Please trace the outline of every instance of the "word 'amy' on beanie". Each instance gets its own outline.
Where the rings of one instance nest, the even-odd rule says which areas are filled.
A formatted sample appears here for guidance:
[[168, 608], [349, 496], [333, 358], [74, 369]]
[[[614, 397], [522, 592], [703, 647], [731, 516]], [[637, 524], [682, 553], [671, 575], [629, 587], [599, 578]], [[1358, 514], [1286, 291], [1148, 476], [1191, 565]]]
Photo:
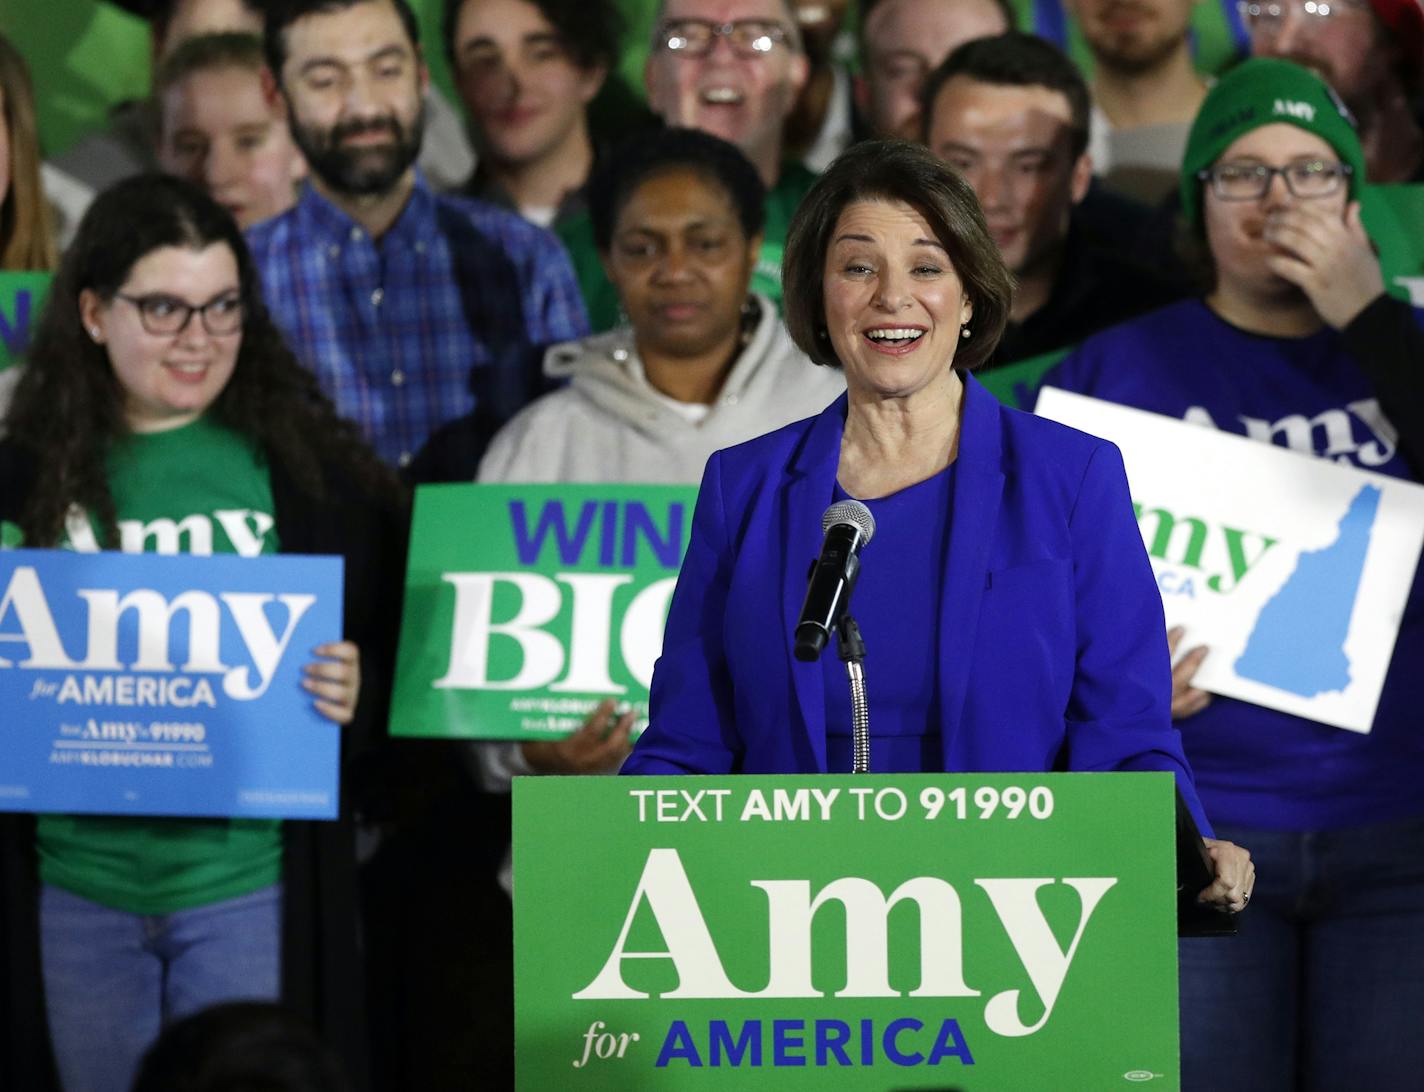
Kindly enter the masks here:
[[1290, 124], [1321, 137], [1352, 170], [1348, 182], [1352, 198], [1365, 177], [1365, 160], [1352, 116], [1338, 96], [1322, 79], [1298, 64], [1275, 58], [1251, 58], [1226, 74], [1211, 88], [1190, 130], [1181, 168], [1180, 185], [1182, 214], [1190, 226], [1199, 226], [1201, 213], [1200, 172], [1212, 166], [1227, 148], [1241, 136], [1261, 126], [1276, 123]]

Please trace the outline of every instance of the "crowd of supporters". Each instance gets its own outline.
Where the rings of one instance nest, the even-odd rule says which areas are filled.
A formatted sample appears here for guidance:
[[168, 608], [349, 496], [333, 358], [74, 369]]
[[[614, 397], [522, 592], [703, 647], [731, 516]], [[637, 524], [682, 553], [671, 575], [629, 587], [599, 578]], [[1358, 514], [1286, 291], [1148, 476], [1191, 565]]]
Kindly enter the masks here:
[[[518, 744], [397, 743], [385, 737], [411, 489], [428, 481], [697, 483], [710, 453], [820, 412], [845, 386], [795, 347], [781, 322], [782, 260], [792, 216], [820, 173], [852, 144], [889, 139], [919, 142], [968, 181], [1015, 285], [1005, 332], [979, 372], [1020, 395], [1042, 382], [1410, 480], [1424, 481], [1424, 301], [1424, 4], [1419, 0], [526, 0], [429, 0], [427, 41], [408, 0], [107, 0], [146, 20], [152, 35], [152, 94], [112, 106], [103, 125], [62, 149], [49, 148], [36, 108], [50, 81], [0, 36], [0, 271], [55, 274], [24, 364], [0, 371], [0, 546], [117, 546], [124, 519], [182, 518], [237, 504], [265, 516], [263, 551], [346, 556], [348, 640], [321, 647], [307, 677], [319, 710], [344, 727], [340, 823], [9, 815], [0, 822], [0, 1088], [94, 1090], [204, 1087], [198, 1075], [267, 1059], [293, 1090], [511, 1087], [513, 1068], [509, 791], [512, 777], [615, 772], [628, 752], [629, 718], [602, 706], [567, 740]], [[1194, 688], [1192, 675], [1211, 652], [1174, 633], [1174, 714], [1212, 824], [1255, 854], [1260, 881], [1236, 941], [1182, 943], [1182, 1085], [1186, 1089], [1409, 1089], [1424, 1069], [1424, 861], [1424, 738], [1419, 731], [1424, 584], [1416, 575], [1372, 733], [1354, 734]], [[1285, 427], [1340, 411], [1351, 433]], [[447, 59], [455, 101], [431, 82], [428, 59]]]

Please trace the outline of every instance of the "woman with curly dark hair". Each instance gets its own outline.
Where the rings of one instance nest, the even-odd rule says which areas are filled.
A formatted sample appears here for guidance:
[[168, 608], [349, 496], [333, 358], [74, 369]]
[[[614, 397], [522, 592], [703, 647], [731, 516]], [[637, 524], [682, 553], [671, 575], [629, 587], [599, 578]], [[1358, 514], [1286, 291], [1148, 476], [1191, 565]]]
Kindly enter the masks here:
[[[118, 184], [95, 200], [60, 268], [7, 418], [8, 437], [0, 447], [0, 539], [10, 545], [122, 551], [343, 554], [346, 562], [346, 640], [320, 645], [303, 681], [320, 713], [348, 728], [342, 746], [347, 764], [377, 713], [386, 658], [380, 646], [395, 630], [393, 593], [382, 597], [378, 578], [399, 578], [399, 487], [291, 355], [268, 316], [242, 235], [230, 216], [199, 189], [178, 179], [144, 175]], [[50, 1040], [66, 1088], [126, 1090], [139, 1056], [165, 1023], [222, 1000], [279, 997], [303, 1009], [334, 1044], [359, 1055], [359, 968], [356, 951], [351, 801], [344, 798], [342, 823], [41, 815], [5, 857], [6, 892], [40, 889], [37, 903], [11, 894], [0, 924], [7, 932], [0, 959], [33, 950], [37, 923]], [[11, 974], [8, 1016], [23, 1008], [23, 975]], [[3, 1020], [20, 1050], [23, 1021]], [[153, 533], [159, 521], [180, 528], [174, 536]]]

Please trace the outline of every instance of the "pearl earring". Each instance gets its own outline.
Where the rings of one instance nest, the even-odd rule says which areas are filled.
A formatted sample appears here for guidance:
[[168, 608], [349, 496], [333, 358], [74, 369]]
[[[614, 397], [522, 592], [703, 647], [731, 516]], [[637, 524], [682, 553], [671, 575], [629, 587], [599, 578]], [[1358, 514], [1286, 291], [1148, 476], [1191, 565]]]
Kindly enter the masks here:
[[96, 325], [89, 328], [89, 332], [92, 339], [96, 342], [98, 342], [101, 336], [100, 328]]
[[971, 337], [971, 332], [967, 325], [966, 326], [961, 327], [961, 338], [966, 340]]

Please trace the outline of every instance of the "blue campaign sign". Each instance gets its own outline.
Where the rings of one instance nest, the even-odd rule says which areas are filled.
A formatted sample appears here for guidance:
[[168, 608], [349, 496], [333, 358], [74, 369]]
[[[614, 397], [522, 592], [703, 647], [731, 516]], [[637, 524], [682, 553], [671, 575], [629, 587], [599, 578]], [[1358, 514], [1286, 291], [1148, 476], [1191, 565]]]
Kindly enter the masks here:
[[299, 680], [316, 644], [341, 639], [343, 562], [339, 557], [203, 557], [45, 550], [0, 550], [0, 811], [63, 812], [222, 817], [335, 818], [338, 807], [339, 727], [317, 713]]

